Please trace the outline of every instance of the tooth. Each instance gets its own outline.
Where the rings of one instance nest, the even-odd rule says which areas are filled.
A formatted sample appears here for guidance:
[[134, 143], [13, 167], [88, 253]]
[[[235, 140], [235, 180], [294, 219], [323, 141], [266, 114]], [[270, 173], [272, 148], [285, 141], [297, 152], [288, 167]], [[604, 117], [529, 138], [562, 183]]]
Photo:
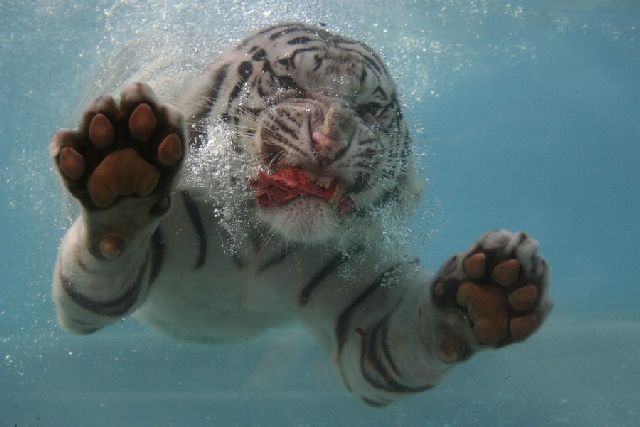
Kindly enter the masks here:
[[332, 183], [334, 179], [335, 178], [323, 176], [325, 177], [319, 177], [316, 182], [316, 186], [317, 185], [320, 187], [327, 189]]
[[344, 185], [342, 185], [339, 181], [336, 185], [336, 186], [335, 190], [331, 198], [328, 200], [329, 204], [336, 205], [343, 197], [346, 191]]

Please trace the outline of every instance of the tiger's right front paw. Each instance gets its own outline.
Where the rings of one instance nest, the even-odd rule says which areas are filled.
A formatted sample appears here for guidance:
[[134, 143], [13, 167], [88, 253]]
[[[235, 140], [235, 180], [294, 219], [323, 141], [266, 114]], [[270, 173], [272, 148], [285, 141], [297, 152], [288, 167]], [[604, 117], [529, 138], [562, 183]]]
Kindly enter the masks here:
[[182, 166], [186, 151], [186, 143], [183, 116], [170, 105], [160, 103], [149, 86], [142, 83], [135, 83], [127, 86], [122, 90], [119, 104], [110, 96], [97, 97], [85, 110], [78, 130], [59, 130], [53, 136], [50, 147], [50, 151], [62, 179], [69, 192], [89, 211], [108, 208], [127, 198], [142, 198], [153, 197], [157, 202], [151, 209], [167, 211], [169, 205], [168, 196], [174, 185], [175, 178]]
[[538, 329], [547, 316], [552, 306], [548, 293], [549, 283], [549, 268], [547, 263], [538, 253], [538, 243], [523, 233], [510, 233], [504, 230], [488, 232], [469, 250], [453, 257], [446, 263], [433, 280], [431, 291], [432, 301], [442, 314], [442, 359], [454, 362], [470, 356], [472, 352], [483, 347], [500, 347], [525, 340]]

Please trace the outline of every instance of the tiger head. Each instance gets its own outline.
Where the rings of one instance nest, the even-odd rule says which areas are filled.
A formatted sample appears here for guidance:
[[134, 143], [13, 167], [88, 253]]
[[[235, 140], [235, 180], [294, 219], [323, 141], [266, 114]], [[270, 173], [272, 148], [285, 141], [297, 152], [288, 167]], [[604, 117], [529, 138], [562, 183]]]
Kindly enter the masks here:
[[422, 187], [415, 175], [409, 135], [403, 119], [394, 84], [384, 64], [372, 50], [362, 43], [331, 34], [325, 30], [300, 24], [265, 30], [249, 38], [227, 56], [226, 75], [237, 70], [237, 80], [227, 92], [220, 90], [219, 95], [226, 96], [225, 110], [218, 110], [221, 117], [237, 131], [237, 145], [260, 165], [255, 175], [246, 178], [255, 199], [258, 217], [286, 240], [296, 242], [323, 242], [341, 235], [355, 224], [371, 222], [377, 210], [394, 206], [396, 216], [406, 216], [418, 200]]

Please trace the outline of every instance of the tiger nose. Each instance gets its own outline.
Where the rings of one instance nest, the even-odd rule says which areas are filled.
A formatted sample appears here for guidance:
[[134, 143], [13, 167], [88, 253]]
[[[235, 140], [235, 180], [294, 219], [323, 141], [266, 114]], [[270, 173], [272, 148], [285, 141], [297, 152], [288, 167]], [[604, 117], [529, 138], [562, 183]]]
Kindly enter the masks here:
[[332, 105], [326, 113], [323, 124], [312, 133], [312, 150], [314, 155], [321, 163], [326, 164], [333, 162], [343, 155], [347, 147], [344, 141], [342, 129], [346, 118], [344, 110], [338, 105]]

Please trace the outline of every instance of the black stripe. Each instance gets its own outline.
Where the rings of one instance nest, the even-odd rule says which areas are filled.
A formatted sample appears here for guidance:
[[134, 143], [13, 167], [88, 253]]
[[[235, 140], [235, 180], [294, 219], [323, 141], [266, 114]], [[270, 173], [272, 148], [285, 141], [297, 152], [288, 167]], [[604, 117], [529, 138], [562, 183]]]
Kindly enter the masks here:
[[[418, 386], [407, 386], [396, 381], [389, 372], [380, 359], [378, 351], [378, 339], [382, 322], [378, 322], [374, 328], [367, 334], [366, 338], [362, 339], [360, 363], [361, 373], [363, 377], [372, 387], [389, 392], [398, 393], [416, 393], [425, 391], [433, 387], [432, 385]], [[372, 366], [380, 375], [385, 382], [381, 382], [371, 376], [367, 371], [365, 362], [369, 362]]]
[[89, 269], [89, 267], [85, 264], [78, 258], [75, 258], [75, 260], [78, 266], [83, 272], [91, 274], [93, 273], [93, 271]]
[[326, 30], [316, 27], [316, 26], [299, 22], [289, 22], [291, 23], [278, 24], [268, 27], [260, 31], [244, 42], [245, 47], [252, 40], [259, 38], [259, 36], [264, 36], [271, 32], [275, 32], [270, 37], [273, 41], [285, 34], [296, 31], [302, 31], [325, 39], [330, 38], [337, 38]]
[[281, 120], [277, 117], [275, 115], [272, 119], [274, 124], [278, 126], [280, 131], [281, 130], [288, 134], [293, 138], [296, 140], [298, 139], [298, 133], [294, 130], [289, 127]]
[[299, 122], [291, 113], [286, 110], [281, 110], [283, 111], [279, 111], [279, 113], [285, 116], [289, 120], [295, 124], [296, 126], [301, 127], [302, 123]]
[[295, 26], [293, 27], [289, 27], [271, 34], [269, 38], [272, 40], [276, 40], [281, 37], [287, 34], [294, 32], [300, 31], [305, 32], [309, 32], [310, 28], [308, 27], [299, 26]]
[[230, 94], [229, 98], [227, 102], [227, 111], [228, 111], [233, 101], [237, 98], [246, 82], [247, 82], [252, 73], [253, 69], [252, 63], [249, 61], [244, 61], [238, 66], [237, 71], [240, 77], [237, 82], [234, 86]]
[[379, 57], [378, 53], [362, 42], [356, 41], [351, 42], [343, 39], [338, 42], [340, 44], [348, 44], [355, 45], [365, 51], [365, 53], [360, 52], [356, 49], [350, 48], [346, 48], [343, 46], [339, 46], [340, 48], [351, 51], [356, 51], [364, 57], [368, 55], [370, 59], [376, 61], [382, 70], [387, 74], [388, 74], [385, 67], [384, 61]]
[[225, 64], [217, 70], [214, 76], [213, 83], [208, 95], [206, 105], [204, 110], [197, 115], [197, 118], [201, 118], [206, 115], [210, 113], [213, 109], [215, 104], [217, 103], [221, 88], [226, 79], [228, 71], [230, 64]]
[[[225, 64], [218, 69], [215, 74], [213, 79], [213, 83], [205, 103], [205, 107], [200, 111], [194, 115], [192, 121], [195, 123], [200, 122], [204, 117], [208, 116], [215, 107], [219, 97], [222, 86], [225, 82], [230, 64]], [[203, 142], [199, 136], [205, 133], [200, 130], [191, 130], [192, 136], [190, 139], [191, 144], [197, 147]]]
[[294, 90], [301, 94], [305, 92], [303, 88], [299, 87], [296, 81], [293, 77], [287, 75], [281, 76], [273, 74], [277, 80], [280, 89], [289, 90]]
[[384, 407], [390, 404], [392, 402], [388, 401], [380, 401], [371, 399], [367, 397], [363, 396], [362, 399], [367, 405], [374, 407]]
[[[379, 110], [375, 116], [376, 117], [378, 118], [387, 113], [392, 107], [396, 106], [395, 100], [390, 102], [383, 106], [383, 108]], [[393, 138], [396, 139], [398, 138]]]
[[289, 255], [297, 250], [299, 246], [287, 246], [270, 258], [268, 260], [258, 267], [257, 272], [259, 274], [283, 262]]
[[161, 229], [158, 227], [151, 237], [150, 243], [151, 261], [150, 275], [148, 282], [150, 286], [153, 283], [157, 277], [161, 269], [164, 262], [165, 252], [165, 243]]
[[390, 315], [388, 315], [382, 320], [381, 325], [381, 332], [380, 330], [382, 345], [383, 353], [392, 370], [396, 376], [401, 377], [400, 372], [392, 357], [391, 352], [388, 341], [388, 330]]
[[317, 39], [313, 39], [305, 36], [301, 36], [288, 40], [287, 43], [289, 45], [293, 45], [304, 44], [313, 41], [318, 41]]
[[314, 67], [311, 71], [316, 72], [321, 66], [324, 60], [323, 58], [318, 55], [314, 55], [315, 66]]
[[76, 318], [69, 318], [70, 321], [80, 326], [88, 328], [99, 328], [99, 324], [93, 321], [88, 321]]
[[313, 51], [322, 51], [323, 49], [319, 47], [309, 47], [305, 48], [301, 48], [294, 50], [290, 56], [290, 59], [291, 63], [295, 65], [294, 61], [296, 56], [301, 53]]
[[[269, 89], [273, 89], [276, 90], [280, 89], [289, 90], [296, 90], [301, 97], [304, 94], [305, 90], [298, 86], [295, 80], [292, 76], [288, 75], [279, 75], [274, 72], [269, 61], [265, 60], [263, 63], [263, 74], [268, 74], [272, 76], [271, 81], [277, 86], [272, 88], [269, 85]], [[269, 105], [269, 94], [266, 93], [261, 84], [258, 88], [258, 93], [261, 97], [266, 98], [265, 101]], [[261, 78], [261, 82], [264, 80]]]
[[255, 52], [252, 57], [252, 60], [257, 61], [262, 61], [266, 59], [266, 51], [262, 48], [261, 48]]
[[338, 354], [340, 354], [346, 341], [350, 326], [351, 316], [356, 308], [376, 292], [380, 288], [387, 276], [400, 266], [403, 265], [399, 263], [389, 268], [381, 273], [376, 280], [366, 287], [364, 291], [357, 296], [342, 312], [339, 316], [336, 325], [335, 332], [338, 343]]
[[361, 85], [364, 84], [365, 81], [367, 77], [367, 72], [366, 67], [363, 67], [362, 72], [360, 76], [360, 81]]
[[209, 93], [208, 99], [209, 105], [209, 111], [211, 111], [212, 107], [217, 101], [221, 88], [223, 84], [226, 79], [228, 71], [230, 64], [225, 64], [217, 71], [214, 77], [214, 81]]
[[373, 90], [372, 96], [376, 94], [377, 93], [379, 93], [382, 99], [387, 100], [388, 98], [386, 93], [382, 88], [382, 87], [378, 85], [374, 91]]
[[185, 190], [180, 191], [185, 207], [193, 226], [199, 243], [199, 247], [198, 256], [194, 265], [193, 269], [200, 269], [204, 264], [206, 259], [207, 249], [207, 237], [197, 205], [189, 193]]
[[77, 333], [86, 335], [91, 334], [101, 329], [103, 325], [95, 322], [90, 322], [75, 318], [69, 318], [69, 322], [76, 326], [75, 331]]
[[74, 333], [80, 335], [89, 335], [94, 333], [102, 329], [102, 324], [101, 326], [93, 327], [76, 326], [74, 329]]
[[238, 72], [243, 82], [246, 82], [251, 75], [253, 71], [253, 66], [251, 62], [249, 61], [242, 61], [238, 67]]
[[387, 74], [385, 70], [378, 65], [374, 59], [355, 49], [351, 49], [342, 47], [342, 50], [353, 53], [365, 60], [366, 63], [373, 68], [377, 72], [386, 76]]
[[292, 64], [289, 58], [283, 58], [278, 60], [278, 63], [288, 69], [289, 68], [290, 68]]
[[276, 150], [270, 150], [279, 152], [282, 151], [289, 151], [289, 149], [298, 153], [303, 157], [307, 157], [309, 153], [307, 153], [297, 146], [292, 143], [285, 135], [279, 132], [279, 129], [275, 129], [270, 127], [268, 129], [269, 133], [266, 134], [266, 138], [262, 136], [263, 151], [269, 151], [264, 149], [264, 147], [273, 147], [278, 149]]
[[97, 301], [88, 297], [77, 291], [75, 287], [71, 281], [61, 273], [59, 278], [62, 284], [64, 290], [73, 302], [83, 308], [96, 314], [112, 316], [121, 316], [126, 314], [137, 301], [142, 287], [142, 281], [148, 263], [148, 259], [146, 259], [139, 271], [135, 280], [129, 289], [119, 298], [109, 301]]
[[364, 246], [357, 246], [351, 250], [339, 253], [332, 258], [316, 273], [304, 287], [299, 297], [299, 306], [305, 306], [309, 301], [312, 294], [321, 283], [321, 282], [342, 265], [350, 258], [357, 255], [364, 250]]
[[350, 148], [352, 144], [356, 134], [355, 128], [351, 135], [347, 138], [347, 143], [337, 152], [333, 154], [333, 159], [330, 161], [335, 162], [338, 160], [343, 157]]

